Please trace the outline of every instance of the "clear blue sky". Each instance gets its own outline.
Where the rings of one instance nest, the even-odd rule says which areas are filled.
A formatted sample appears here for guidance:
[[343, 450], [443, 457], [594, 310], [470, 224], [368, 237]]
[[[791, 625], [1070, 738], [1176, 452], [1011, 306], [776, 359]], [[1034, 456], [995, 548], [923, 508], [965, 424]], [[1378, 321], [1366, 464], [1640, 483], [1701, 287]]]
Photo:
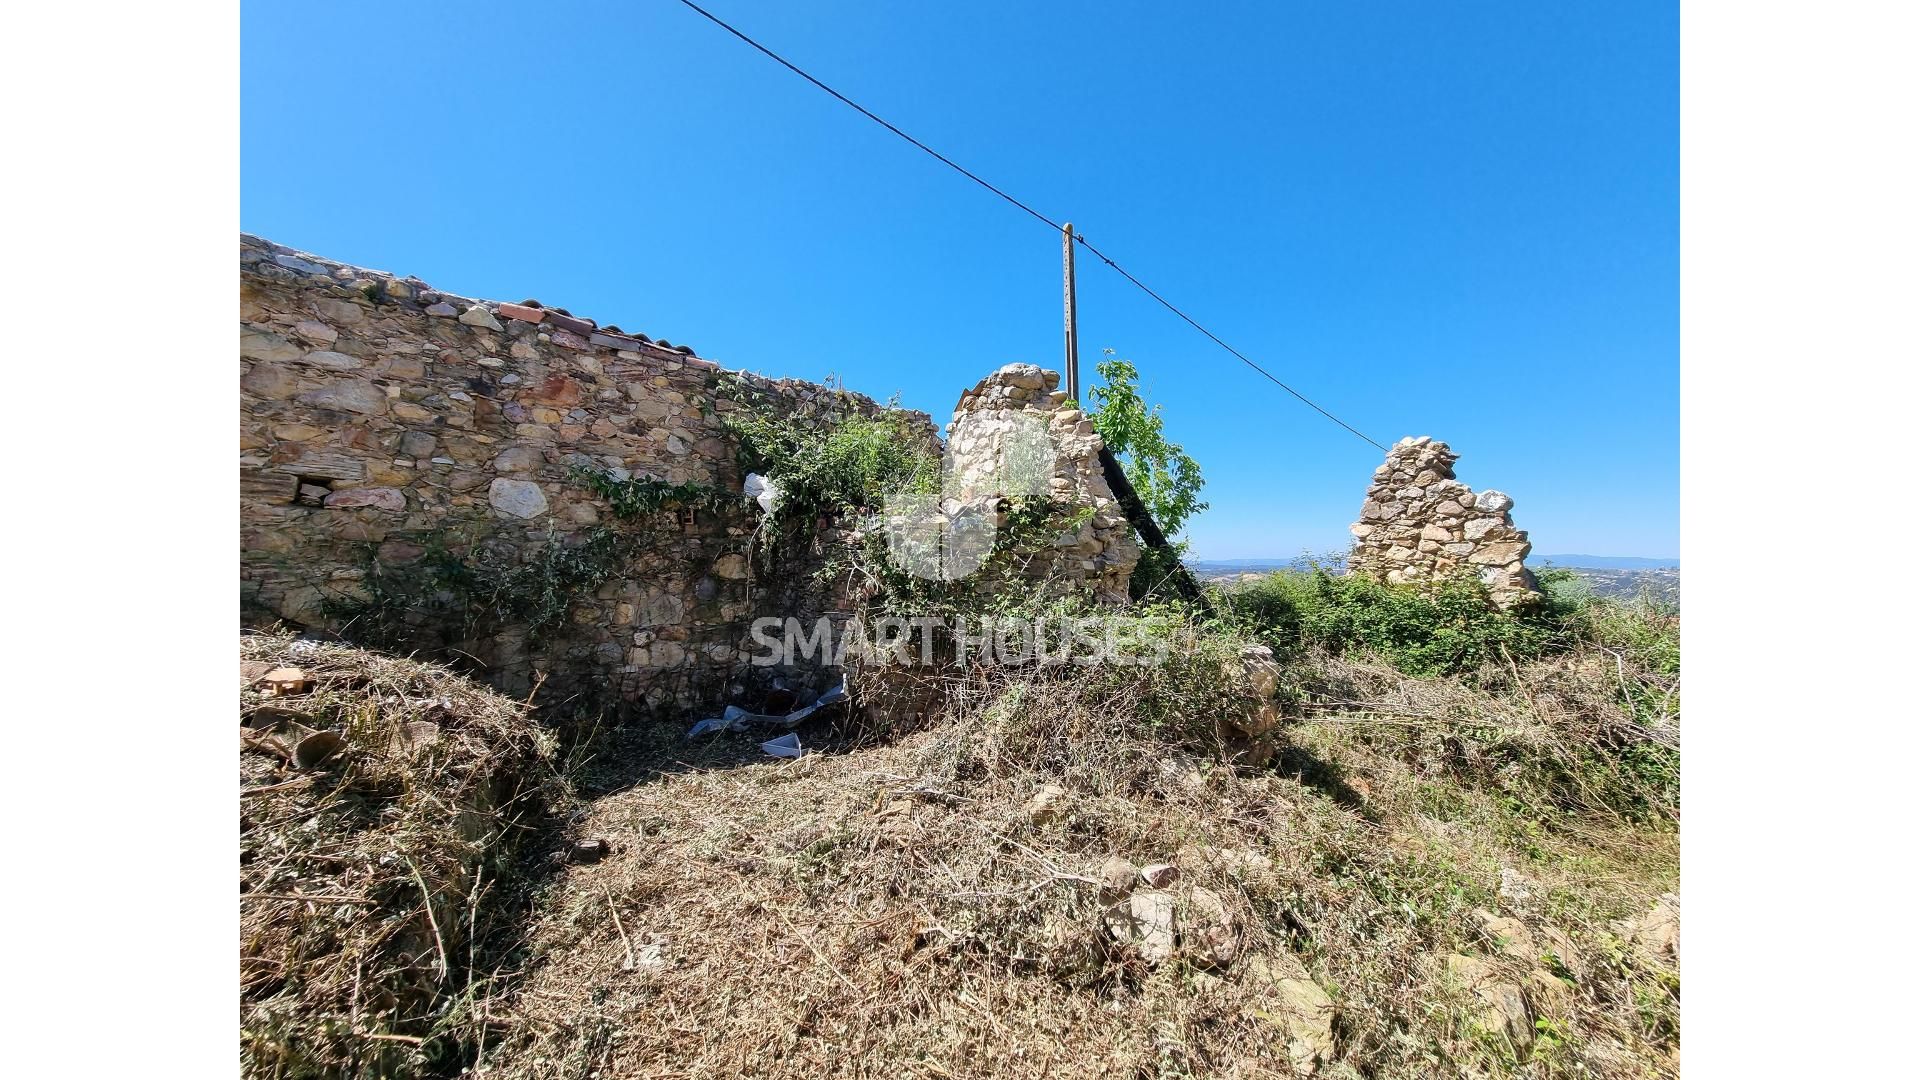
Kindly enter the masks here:
[[[1678, 8], [1670, 3], [1279, 4], [750, 2], [714, 0], [704, 5], [846, 94], [1089, 239], [1248, 355], [1380, 442], [1429, 433], [1459, 450], [1462, 481], [1509, 492], [1538, 553], [1674, 556], [1678, 548]], [[845, 384], [947, 418], [960, 391], [1003, 362], [1060, 363], [1059, 237], [670, 0], [620, 4], [245, 4], [242, 19], [242, 229], [334, 258], [419, 277], [456, 293], [512, 300], [528, 297], [694, 347], [730, 366]], [[1198, 558], [1284, 557], [1343, 548], [1380, 452], [1317, 416], [1084, 255], [1079, 266], [1083, 366], [1109, 346], [1139, 364], [1150, 399], [1164, 402], [1169, 431], [1203, 464], [1212, 508], [1189, 528]]]

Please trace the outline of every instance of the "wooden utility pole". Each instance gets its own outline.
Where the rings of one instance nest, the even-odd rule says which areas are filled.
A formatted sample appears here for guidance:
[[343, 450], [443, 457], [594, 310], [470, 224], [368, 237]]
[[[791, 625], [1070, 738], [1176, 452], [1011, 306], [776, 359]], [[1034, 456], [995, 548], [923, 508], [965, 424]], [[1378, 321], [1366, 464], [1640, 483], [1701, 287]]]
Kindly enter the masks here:
[[1076, 402], [1080, 402], [1079, 365], [1077, 334], [1077, 319], [1075, 297], [1074, 246], [1073, 224], [1068, 223], [1063, 226], [1064, 317], [1065, 333], [1065, 387], [1068, 397]]

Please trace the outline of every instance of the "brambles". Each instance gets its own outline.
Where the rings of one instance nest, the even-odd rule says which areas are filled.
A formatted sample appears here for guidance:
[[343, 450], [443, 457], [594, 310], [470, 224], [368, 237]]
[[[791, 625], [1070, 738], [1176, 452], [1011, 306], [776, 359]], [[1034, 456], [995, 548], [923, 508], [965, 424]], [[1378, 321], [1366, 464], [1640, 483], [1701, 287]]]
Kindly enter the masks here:
[[877, 508], [885, 496], [897, 492], [937, 492], [941, 465], [936, 451], [913, 426], [907, 413], [890, 404], [877, 416], [849, 415], [836, 420], [800, 422], [776, 410], [769, 400], [740, 383], [727, 389], [743, 406], [722, 415], [722, 422], [736, 441], [736, 458], [743, 471], [764, 474], [778, 482], [781, 494], [775, 513], [783, 519], [806, 522], [817, 516], [839, 517], [855, 510]]
[[1431, 586], [1393, 585], [1359, 575], [1337, 576], [1318, 568], [1307, 572], [1281, 571], [1218, 593], [1235, 620], [1284, 655], [1297, 656], [1313, 645], [1337, 653], [1360, 648], [1376, 653], [1406, 673], [1416, 675], [1464, 674], [1493, 661], [1531, 659], [1565, 636], [1554, 610], [1505, 612], [1491, 603], [1484, 585], [1468, 576]]

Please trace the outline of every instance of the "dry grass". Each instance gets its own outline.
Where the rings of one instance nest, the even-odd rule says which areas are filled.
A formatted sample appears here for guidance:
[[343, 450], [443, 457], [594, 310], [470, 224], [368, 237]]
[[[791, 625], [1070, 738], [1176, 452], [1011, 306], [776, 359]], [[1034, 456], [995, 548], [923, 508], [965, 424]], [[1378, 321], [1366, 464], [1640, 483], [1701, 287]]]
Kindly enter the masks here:
[[[518, 940], [533, 842], [568, 798], [552, 762], [552, 748], [523, 707], [442, 668], [340, 646], [300, 642], [280, 634], [241, 638], [240, 870], [241, 1060], [249, 1076], [404, 1076], [469, 1057], [486, 1032], [470, 1005], [485, 991], [498, 945]], [[272, 698], [245, 684], [249, 667], [296, 666], [315, 680], [311, 692]], [[345, 745], [316, 767], [297, 769], [280, 750], [311, 730], [342, 734]]]
[[[643, 782], [597, 801], [582, 827], [617, 843], [609, 861], [570, 869], [532, 926], [525, 975], [485, 1005], [501, 1025], [480, 1069], [509, 1076], [1288, 1076], [1306, 1032], [1283, 980], [1310, 980], [1332, 999], [1335, 1016], [1317, 1068], [1321, 1076], [1671, 1076], [1677, 1073], [1677, 974], [1671, 961], [1634, 946], [1616, 921], [1642, 913], [1677, 882], [1676, 806], [1636, 765], [1622, 779], [1605, 764], [1646, 731], [1611, 687], [1616, 672], [1579, 654], [1461, 680], [1411, 680], [1378, 666], [1318, 658], [1307, 674], [1331, 705], [1301, 726], [1280, 770], [1244, 771], [1188, 759], [1178, 745], [1192, 731], [1138, 721], [1164, 688], [1081, 677], [980, 685], [938, 724], [887, 745], [787, 762], [702, 763], [740, 750], [735, 743], [670, 751], [687, 762], [628, 766]], [[1103, 931], [1103, 868], [1112, 857], [1178, 866], [1179, 954], [1156, 966]], [[1474, 994], [1445, 975], [1446, 956], [1477, 955], [1525, 992], [1538, 1034], [1524, 1050], [1490, 1027]], [[1530, 930], [1540, 955], [1510, 955], [1477, 927], [1475, 908], [1515, 918]], [[1065, 789], [1046, 815], [1027, 809], [1045, 784]], [[1216, 896], [1229, 915], [1218, 925], [1196, 887]]]

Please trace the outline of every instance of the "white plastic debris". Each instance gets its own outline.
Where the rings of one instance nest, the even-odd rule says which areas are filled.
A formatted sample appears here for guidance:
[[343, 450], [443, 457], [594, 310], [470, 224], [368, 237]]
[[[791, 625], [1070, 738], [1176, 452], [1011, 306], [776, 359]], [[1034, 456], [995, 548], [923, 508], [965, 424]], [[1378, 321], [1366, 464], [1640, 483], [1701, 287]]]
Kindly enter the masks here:
[[790, 733], [761, 744], [761, 749], [769, 755], [784, 758], [799, 758], [805, 754], [797, 733]]
[[747, 718], [752, 715], [739, 706], [727, 706], [721, 717], [702, 720], [695, 724], [688, 734], [688, 739], [712, 732], [737, 730], [745, 724]]
[[748, 473], [745, 479], [744, 486], [745, 494], [756, 501], [764, 513], [771, 514], [778, 504], [781, 492], [777, 482], [756, 473]]
[[809, 704], [783, 715], [753, 713], [739, 706], [727, 706], [720, 717], [701, 720], [689, 730], [687, 737], [692, 738], [714, 732], [742, 730], [750, 725], [760, 725], [791, 729], [816, 712], [844, 701], [848, 695], [844, 678]]

